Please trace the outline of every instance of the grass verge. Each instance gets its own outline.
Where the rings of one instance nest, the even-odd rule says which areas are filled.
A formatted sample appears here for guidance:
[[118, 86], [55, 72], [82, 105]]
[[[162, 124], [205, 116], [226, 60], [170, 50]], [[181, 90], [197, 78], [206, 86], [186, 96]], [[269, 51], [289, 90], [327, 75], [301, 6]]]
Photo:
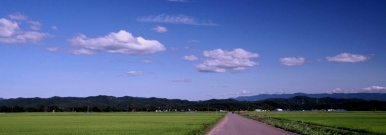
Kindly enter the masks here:
[[361, 130], [352, 130], [348, 129], [336, 128], [326, 126], [310, 123], [299, 121], [295, 121], [278, 118], [268, 117], [262, 116], [264, 115], [251, 114], [243, 113], [242, 116], [262, 122], [282, 129], [300, 134], [307, 135], [377, 135], [377, 133], [371, 133], [367, 131]]
[[212, 129], [216, 127], [216, 125], [223, 121], [223, 120], [226, 115], [225, 113], [223, 116], [217, 119], [212, 123], [211, 124], [207, 124], [206, 128], [202, 133], [201, 131], [201, 135], [208, 135]]

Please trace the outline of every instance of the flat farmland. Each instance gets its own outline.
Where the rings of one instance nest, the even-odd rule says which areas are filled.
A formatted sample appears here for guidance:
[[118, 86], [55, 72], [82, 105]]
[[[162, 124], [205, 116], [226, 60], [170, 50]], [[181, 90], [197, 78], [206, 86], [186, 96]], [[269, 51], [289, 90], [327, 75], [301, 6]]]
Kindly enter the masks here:
[[330, 128], [340, 129], [350, 131], [361, 133], [376, 134], [386, 134], [386, 112], [255, 112], [251, 113], [246, 114], [250, 116], [260, 117], [262, 121], [272, 118], [280, 120], [287, 120], [292, 121], [298, 123], [289, 123], [293, 125], [300, 123], [299, 125], [304, 123], [308, 124], [317, 125], [316, 129], [325, 127]]
[[88, 134], [92, 135], [97, 134], [155, 134], [160, 135], [164, 134], [171, 135], [181, 135], [185, 134], [188, 135], [201, 134], [215, 124], [226, 114], [224, 113], [148, 113], [138, 113], [135, 112], [131, 113], [12, 113], [0, 114], [0, 134], [25, 135], [60, 134]]

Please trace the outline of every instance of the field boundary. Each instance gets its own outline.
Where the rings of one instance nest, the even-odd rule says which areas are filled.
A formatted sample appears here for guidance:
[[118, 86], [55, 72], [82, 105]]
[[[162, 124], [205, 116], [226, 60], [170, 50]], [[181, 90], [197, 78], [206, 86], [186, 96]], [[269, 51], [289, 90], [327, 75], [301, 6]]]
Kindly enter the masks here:
[[[182, 134], [191, 135], [203, 135], [219, 122], [224, 117], [225, 113], [217, 113], [219, 114], [205, 112], [183, 113], [157, 113], [153, 112], [145, 113], [130, 112], [116, 113], [87, 113], [81, 112], [75, 113], [45, 113], [8, 113], [1, 115], [0, 126], [0, 134], [26, 134], [31, 135], [52, 134], [91, 134], [95, 135], [114, 134], [159, 134], [178, 135]], [[12, 125], [21, 125], [17, 127]]]
[[294, 121], [283, 119], [278, 118], [266, 117], [258, 115], [254, 115], [242, 114], [242, 116], [251, 119], [271, 125], [285, 130], [301, 134], [310, 135], [322, 135], [326, 134], [331, 135], [354, 135], [371, 134], [376, 134], [364, 131], [359, 131], [348, 129], [337, 128], [320, 125], [316, 124], [299, 121]]

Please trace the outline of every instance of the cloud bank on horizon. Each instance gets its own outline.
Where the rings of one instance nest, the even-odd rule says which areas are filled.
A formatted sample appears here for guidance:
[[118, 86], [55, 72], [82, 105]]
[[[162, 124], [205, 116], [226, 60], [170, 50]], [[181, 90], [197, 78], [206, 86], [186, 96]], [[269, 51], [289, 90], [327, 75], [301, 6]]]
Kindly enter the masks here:
[[[385, 1], [370, 1], [364, 7], [359, 0], [348, 3], [344, 1], [337, 2], [335, 7], [328, 6], [332, 2], [320, 1], [316, 2], [298, 1], [306, 6], [265, 1], [246, 1], [236, 2], [227, 0], [222, 2], [177, 0], [155, 1], [144, 4], [140, 1], [131, 1], [107, 4], [102, 1], [95, 2], [93, 6], [96, 10], [87, 10], [82, 7], [74, 6], [69, 7], [46, 1], [35, 3], [31, 1], [23, 1], [21, 6], [6, 0], [0, 14], [0, 48], [1, 52], [0, 87], [0, 94], [6, 98], [15, 97], [87, 96], [96, 95], [130, 96], [180, 98], [194, 100], [209, 98], [222, 98], [263, 93], [293, 93], [297, 92], [312, 93], [386, 93], [386, 69], [386, 54], [382, 51], [386, 50], [385, 30], [386, 18], [383, 14]], [[68, 11], [80, 11], [77, 15]], [[30, 7], [32, 3], [38, 10]], [[78, 3], [68, 2], [71, 6]], [[348, 16], [343, 19], [338, 16]], [[46, 6], [51, 4], [52, 8]]]

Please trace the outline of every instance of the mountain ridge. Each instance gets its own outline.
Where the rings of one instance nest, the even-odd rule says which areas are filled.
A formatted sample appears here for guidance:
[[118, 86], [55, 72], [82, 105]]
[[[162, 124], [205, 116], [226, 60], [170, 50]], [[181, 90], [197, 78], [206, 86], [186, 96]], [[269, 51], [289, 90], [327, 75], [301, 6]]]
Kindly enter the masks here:
[[267, 99], [278, 98], [290, 98], [298, 96], [305, 96], [313, 98], [321, 98], [326, 97], [344, 99], [351, 99], [353, 98], [366, 100], [370, 101], [371, 100], [386, 101], [386, 94], [384, 93], [330, 93], [322, 93], [316, 94], [298, 93], [294, 93], [292, 94], [262, 94], [250, 96], [240, 96], [232, 99], [234, 99], [240, 101], [258, 101]]

